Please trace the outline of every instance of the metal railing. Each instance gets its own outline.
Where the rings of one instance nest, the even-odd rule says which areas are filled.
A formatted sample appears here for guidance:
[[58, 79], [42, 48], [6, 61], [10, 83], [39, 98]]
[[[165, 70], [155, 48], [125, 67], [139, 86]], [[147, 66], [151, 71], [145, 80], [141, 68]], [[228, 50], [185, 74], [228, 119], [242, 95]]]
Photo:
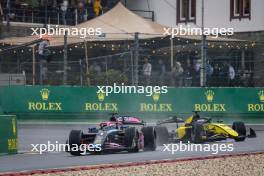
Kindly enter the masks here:
[[[91, 85], [111, 85], [115, 83], [119, 84], [124, 83], [129, 86], [133, 81], [132, 71], [135, 66], [131, 62], [131, 56], [128, 52], [117, 57], [103, 57], [89, 58], [89, 73], [87, 73], [87, 66], [84, 60], [74, 61], [68, 61], [68, 72], [67, 85], [87, 85], [87, 80], [89, 77]], [[176, 87], [200, 87], [200, 69], [196, 70], [194, 63], [188, 66], [183, 62], [181, 62], [183, 71], [178, 73], [177, 69], [172, 71], [168, 62], [164, 63], [165, 70], [161, 72], [161, 65], [154, 60], [150, 61], [152, 68], [151, 75], [147, 79], [144, 75], [144, 62], [143, 57], [140, 57], [139, 68], [139, 85], [151, 85], [153, 86], [158, 85]], [[211, 71], [207, 69], [207, 86], [214, 87], [250, 87], [254, 86], [254, 75], [257, 73], [254, 69], [254, 60], [248, 60], [245, 64], [248, 66], [243, 70], [240, 64], [233, 63], [232, 66], [234, 68], [235, 74], [234, 78], [230, 79], [230, 72], [228, 67], [223, 60], [215, 60], [210, 63]], [[32, 72], [32, 62], [23, 62], [21, 63], [10, 63], [6, 66], [7, 70], [2, 69], [2, 72], [17, 73], [25, 72], [26, 84], [31, 85], [33, 84], [33, 76], [37, 86], [40, 82], [40, 62], [35, 62], [35, 73]], [[55, 61], [45, 64], [46, 73], [44, 79], [44, 84], [51, 85], [63, 85], [63, 61]]]
[[[49, 9], [46, 13], [45, 9], [41, 10], [36, 8], [24, 8], [20, 9], [16, 8], [11, 8], [9, 12], [9, 21], [14, 22], [38, 23], [45, 24], [47, 21], [47, 24], [59, 24], [57, 25], [63, 24], [63, 17], [62, 11], [58, 8]], [[75, 25], [93, 18], [96, 16], [92, 7], [88, 7], [82, 12], [75, 8], [68, 8], [67, 12], [66, 13], [66, 24], [69, 25]], [[101, 11], [101, 15], [102, 14], [108, 11], [109, 9], [110, 8], [106, 7]], [[8, 9], [4, 8], [3, 10], [4, 14], [8, 14]], [[4, 16], [4, 21], [7, 21], [6, 16]]]

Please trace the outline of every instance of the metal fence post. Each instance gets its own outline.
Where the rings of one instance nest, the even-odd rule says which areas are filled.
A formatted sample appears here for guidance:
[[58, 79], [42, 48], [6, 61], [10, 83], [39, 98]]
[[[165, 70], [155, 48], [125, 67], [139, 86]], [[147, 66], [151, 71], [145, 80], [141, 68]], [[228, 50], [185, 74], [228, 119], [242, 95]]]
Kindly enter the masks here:
[[65, 31], [64, 40], [64, 69], [63, 80], [63, 84], [66, 85], [67, 85], [67, 59], [68, 61], [67, 54], [67, 35], [68, 35], [67, 31]]
[[134, 44], [134, 56], [135, 74], [134, 72], [135, 76], [134, 75], [135, 79], [135, 86], [138, 86], [139, 82], [139, 74], [138, 76], [139, 71], [138, 66], [139, 68], [138, 64], [139, 60], [139, 33], [137, 32], [135, 33]]
[[86, 68], [86, 74], [87, 86], [90, 86], [90, 82], [91, 84], [90, 79], [89, 64], [88, 55], [88, 53], [87, 42], [88, 41], [84, 40], [84, 44], [85, 54]]
[[35, 85], [35, 72], [36, 74], [35, 67], [35, 58], [36, 60], [35, 55], [35, 45], [33, 45], [32, 48], [32, 61], [33, 59], [32, 68], [32, 84]]
[[82, 61], [80, 58], [79, 62], [80, 70], [80, 85], [83, 86], [83, 72], [82, 65]]
[[131, 49], [130, 53], [130, 57], [131, 61], [130, 59], [131, 63], [131, 84], [134, 85], [135, 84], [134, 75], [134, 69], [133, 56], [133, 52]]
[[202, 28], [201, 26], [202, 30], [202, 34], [201, 49], [201, 60], [202, 64], [201, 62], [200, 75], [200, 86], [205, 87], [206, 85], [206, 45], [205, 47], [206, 43], [206, 35], [204, 35], [204, 0], [202, 0]]

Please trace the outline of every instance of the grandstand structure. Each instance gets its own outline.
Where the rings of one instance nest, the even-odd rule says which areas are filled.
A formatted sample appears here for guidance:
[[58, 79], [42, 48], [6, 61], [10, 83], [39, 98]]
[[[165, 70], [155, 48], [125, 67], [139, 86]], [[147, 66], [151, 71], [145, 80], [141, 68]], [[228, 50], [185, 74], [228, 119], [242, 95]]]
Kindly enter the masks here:
[[[67, 81], [67, 85], [106, 85], [115, 83], [135, 84], [136, 81], [139, 84], [145, 85], [143, 72], [144, 64], [144, 60], [147, 58], [152, 66], [152, 71], [150, 85], [164, 85], [180, 87], [187, 86], [200, 86], [200, 72], [199, 68], [201, 55], [201, 36], [179, 36], [173, 39], [168, 36], [163, 36], [164, 28], [169, 26], [174, 27], [181, 23], [167, 24], [165, 19], [161, 18], [155, 3], [165, 3], [162, 1], [153, 1], [149, 6], [145, 6], [146, 1], [127, 1], [122, 1], [122, 4], [112, 0], [109, 6], [105, 6], [106, 10], [102, 10], [99, 17], [94, 16], [89, 19], [85, 15], [79, 18], [79, 13], [76, 4], [69, 2], [69, 8], [75, 8], [75, 10], [67, 11], [68, 15], [73, 14], [72, 18], [66, 15], [66, 22], [67, 26], [78, 27], [102, 27], [104, 35], [98, 38], [81, 39], [79, 36], [68, 36], [67, 45], [67, 70], [68, 74]], [[261, 53], [262, 43], [253, 38], [243, 37], [248, 35], [245, 33], [235, 33], [232, 39], [222, 38], [214, 39], [208, 36], [206, 45], [207, 51], [207, 86], [223, 87], [230, 86], [262, 86], [262, 81], [261, 58], [264, 57]], [[52, 20], [51, 16], [47, 19], [45, 13], [39, 13], [40, 17], [36, 17], [35, 13], [31, 11], [31, 16], [27, 15], [27, 18], [21, 18], [21, 15], [16, 15], [9, 19], [10, 27], [8, 30], [7, 26], [6, 16], [4, 16], [4, 30], [0, 42], [1, 50], [0, 57], [1, 67], [0, 69], [1, 73], [8, 73], [12, 74], [21, 73], [26, 76], [25, 84], [32, 85], [40, 85], [38, 45], [23, 46], [24, 44], [35, 40], [36, 38], [30, 36], [32, 27], [42, 27], [46, 23], [52, 25], [62, 25], [60, 8], [56, 20]], [[52, 85], [60, 85], [64, 84], [63, 79], [64, 71], [64, 36], [51, 38], [49, 48], [52, 54], [52, 59], [47, 64], [47, 76], [43, 84]], [[235, 71], [235, 79], [229, 80], [228, 65], [232, 65]], [[183, 71], [178, 77], [175, 71], [177, 63], [180, 63]], [[3, 2], [2, 6], [6, 15], [5, 6]], [[197, 9], [196, 16], [200, 13]], [[195, 23], [200, 23], [198, 18]], [[191, 24], [194, 22], [188, 22], [185, 24]], [[13, 14], [11, 10], [8, 14]], [[44, 18], [39, 21], [34, 19], [40, 19]]]

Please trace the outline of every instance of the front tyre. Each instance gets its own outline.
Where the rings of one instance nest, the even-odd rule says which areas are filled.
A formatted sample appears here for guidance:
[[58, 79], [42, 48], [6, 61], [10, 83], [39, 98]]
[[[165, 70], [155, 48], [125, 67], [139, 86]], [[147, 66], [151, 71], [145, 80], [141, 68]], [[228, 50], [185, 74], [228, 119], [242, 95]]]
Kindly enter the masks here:
[[236, 131], [237, 132], [239, 136], [236, 138], [235, 137], [235, 141], [244, 141], [246, 137], [246, 128], [244, 123], [242, 122], [233, 122], [232, 129]]
[[70, 154], [76, 156], [80, 156], [82, 152], [80, 149], [81, 142], [82, 138], [82, 134], [83, 134], [81, 130], [72, 130], [69, 135], [69, 141], [68, 139], [70, 149], [69, 150]]
[[138, 139], [138, 134], [136, 130], [136, 128], [132, 127], [130, 128], [125, 129], [124, 142], [125, 146], [130, 149], [127, 151], [129, 152], [138, 152], [139, 150], [138, 145], [139, 137]]
[[157, 140], [157, 145], [160, 145], [167, 144], [169, 139], [169, 134], [168, 130], [166, 126], [157, 126], [156, 125], [155, 130], [157, 137], [156, 142]]
[[157, 146], [156, 143], [156, 133], [154, 127], [150, 126], [146, 127], [144, 127], [142, 128], [142, 132], [144, 136], [144, 150], [148, 150], [155, 151]]

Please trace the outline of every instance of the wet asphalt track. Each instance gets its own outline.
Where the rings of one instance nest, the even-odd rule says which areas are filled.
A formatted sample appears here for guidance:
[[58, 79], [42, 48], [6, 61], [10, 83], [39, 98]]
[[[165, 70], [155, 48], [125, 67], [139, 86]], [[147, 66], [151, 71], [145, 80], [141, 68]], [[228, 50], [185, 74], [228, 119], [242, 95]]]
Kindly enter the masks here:
[[[32, 149], [31, 144], [46, 143], [49, 141], [54, 144], [57, 141], [64, 144], [71, 129], [81, 129], [86, 130], [89, 125], [50, 125], [52, 124], [45, 125], [19, 124], [19, 154], [15, 155], [8, 155], [0, 156], [0, 172], [19, 171], [41, 169], [59, 168], [75, 166], [88, 165], [103, 164], [112, 163], [135, 162], [151, 160], [172, 159], [177, 159], [189, 157], [199, 157], [212, 155], [212, 152], [196, 152], [192, 151], [184, 152], [179, 152], [172, 154], [169, 152], [164, 152], [162, 147], [158, 147], [157, 151], [144, 152], [142, 151], [138, 153], [126, 153], [126, 152], [114, 154], [100, 155], [91, 155], [76, 157], [65, 152], [55, 153], [45, 153], [41, 155], [29, 151]], [[217, 154], [245, 153], [247, 152], [264, 151], [264, 131], [257, 131], [257, 138], [249, 138], [244, 142], [234, 142], [234, 152], [220, 152]], [[226, 141], [222, 141], [221, 143], [226, 143], [233, 142], [233, 140]]]

